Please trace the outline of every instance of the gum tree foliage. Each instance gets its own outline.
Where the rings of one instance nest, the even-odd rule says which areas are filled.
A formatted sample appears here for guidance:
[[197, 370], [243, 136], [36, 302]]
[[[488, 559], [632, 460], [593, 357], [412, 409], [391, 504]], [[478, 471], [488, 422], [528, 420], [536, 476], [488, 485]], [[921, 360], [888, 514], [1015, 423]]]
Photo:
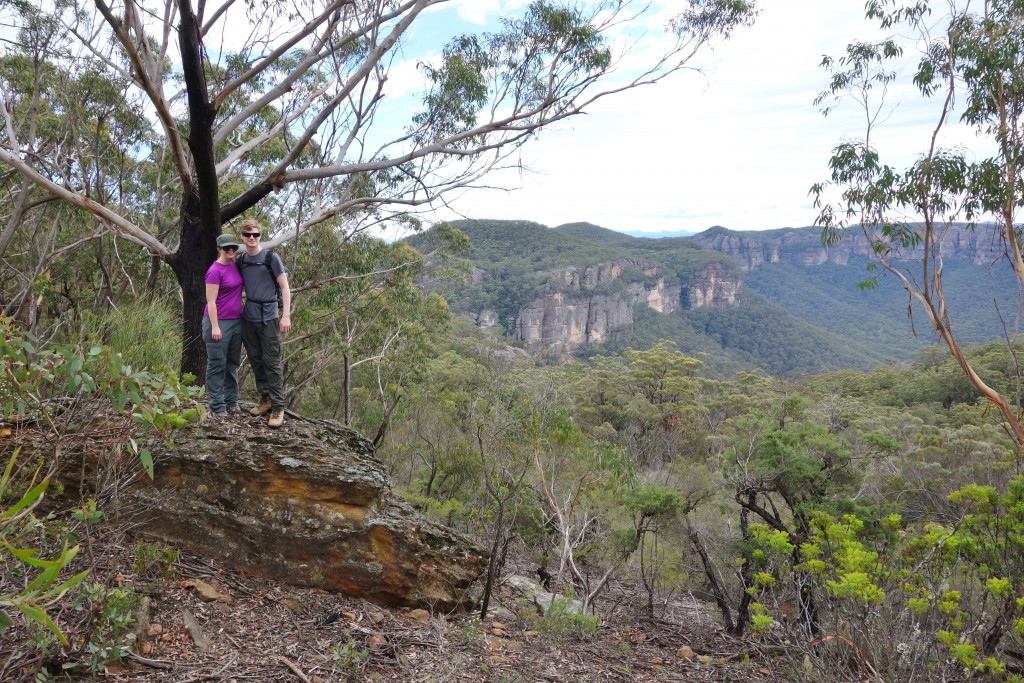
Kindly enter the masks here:
[[[201, 376], [206, 354], [200, 339], [204, 273], [215, 257], [215, 239], [224, 224], [250, 210], [266, 219], [278, 213], [272, 245], [297, 238], [314, 225], [328, 223], [348, 234], [383, 220], [408, 218], [404, 211], [433, 202], [449, 192], [478, 185], [489, 171], [507, 164], [517, 149], [543, 128], [583, 113], [595, 100], [658, 81], [683, 68], [702, 47], [752, 20], [755, 3], [747, 0], [689, 0], [667, 28], [672, 39], [667, 50], [642, 69], [616, 75], [622, 53], [610, 46], [610, 34], [647, 13], [647, 3], [615, 0], [580, 3], [532, 2], [520, 18], [505, 20], [497, 32], [458, 36], [443, 47], [437, 60], [419, 64], [424, 83], [418, 106], [402, 125], [388, 120], [386, 81], [398, 67], [404, 41], [426, 12], [449, 0], [319, 0], [281, 3], [130, 0], [58, 0], [48, 15], [25, 1], [6, 5], [7, 21], [20, 31], [2, 57], [31, 54], [30, 72], [92, 73], [122, 94], [123, 108], [150, 123], [148, 130], [117, 136], [109, 112], [91, 112], [58, 123], [100, 133], [118, 148], [114, 151], [41, 144], [40, 125], [57, 114], [61, 91], [32, 76], [0, 83], [6, 103], [0, 157], [24, 188], [38, 188], [94, 216], [95, 235], [111, 232], [169, 264], [181, 289], [183, 308], [182, 370]], [[125, 184], [122, 175], [97, 173], [96, 162], [110, 153], [157, 169], [145, 185]]]
[[596, 356], [589, 368], [574, 367], [573, 371], [581, 374], [577, 384], [581, 417], [628, 452], [638, 467], [647, 467], [660, 462], [670, 462], [683, 452], [691, 449], [700, 437], [696, 400], [703, 363], [682, 353], [672, 341], [662, 341], [647, 350], [625, 349], [622, 359]]
[[[777, 408], [769, 413], [742, 415], [731, 426], [730, 444], [725, 454], [725, 472], [735, 488], [735, 501], [746, 516], [752, 515], [771, 530], [787, 534], [797, 545], [810, 535], [813, 513], [849, 499], [860, 483], [861, 473], [852, 466], [850, 455], [843, 442], [824, 426], [814, 422], [804, 413], [808, 403], [801, 395], [787, 395]], [[793, 575], [798, 612], [796, 617], [810, 635], [817, 635], [820, 630], [817, 601], [813, 586], [804, 572], [797, 570]], [[799, 564], [799, 557], [794, 553], [791, 558], [794, 567]]]
[[[909, 295], [911, 308], [924, 313], [972, 385], [1000, 411], [1017, 447], [1024, 445], [1019, 399], [1010, 399], [972, 365], [958, 341], [943, 288], [943, 247], [947, 229], [958, 220], [974, 225], [978, 245], [994, 244], [999, 258], [1007, 258], [1019, 280], [1024, 282], [1024, 260], [1018, 214], [1024, 198], [1022, 167], [1024, 155], [1024, 38], [1020, 31], [1024, 7], [1010, 0], [938, 3], [923, 0], [905, 5], [889, 0], [871, 0], [865, 12], [894, 36], [877, 42], [852, 42], [842, 57], [823, 59], [832, 77], [818, 104], [850, 98], [863, 109], [866, 124], [862, 138], [844, 141], [832, 150], [830, 181], [813, 186], [827, 243], [840, 239], [848, 228], [859, 228], [872, 245], [876, 264], [898, 279]], [[899, 68], [911, 46], [919, 51], [911, 83], [921, 96], [936, 103], [934, 125], [930, 138], [923, 138], [921, 156], [904, 170], [885, 163], [872, 137], [891, 112], [884, 99], [889, 90], [901, 85]], [[943, 130], [959, 121], [973, 128], [983, 148], [992, 147], [990, 156], [979, 158], [961, 148], [941, 148], [938, 141]], [[842, 193], [837, 203], [824, 203], [831, 185]]]
[[[289, 355], [285, 379], [292, 392], [289, 404], [297, 407], [311, 392], [317, 395], [308, 406], [351, 425], [353, 418], [353, 396], [362, 392], [360, 427], [382, 438], [391, 414], [396, 409], [406, 377], [423, 369], [433, 337], [445, 329], [452, 315], [442, 298], [423, 289], [437, 280], [462, 277], [462, 262], [457, 256], [467, 248], [466, 236], [440, 223], [434, 231], [438, 238], [430, 247], [418, 251], [404, 241], [389, 242], [367, 235], [345, 236], [323, 225], [315, 227], [289, 253], [291, 271], [297, 284], [292, 293], [303, 294], [303, 304], [294, 311], [293, 320], [300, 332], [289, 339]], [[378, 411], [367, 411], [368, 404], [377, 405]]]

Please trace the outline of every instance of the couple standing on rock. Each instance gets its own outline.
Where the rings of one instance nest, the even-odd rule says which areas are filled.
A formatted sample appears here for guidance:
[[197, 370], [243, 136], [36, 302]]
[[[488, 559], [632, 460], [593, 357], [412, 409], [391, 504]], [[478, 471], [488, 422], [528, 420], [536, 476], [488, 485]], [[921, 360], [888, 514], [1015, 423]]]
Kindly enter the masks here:
[[[238, 229], [244, 241], [244, 252], [236, 256], [240, 246], [234, 234], [224, 233], [217, 238], [217, 258], [205, 276], [207, 305], [203, 320], [203, 337], [207, 350], [206, 390], [209, 398], [209, 412], [217, 418], [238, 411], [239, 390], [237, 372], [241, 362], [241, 345], [244, 343], [261, 401], [248, 412], [255, 417], [270, 413], [267, 425], [276, 429], [283, 424], [285, 406], [282, 335], [290, 330], [290, 292], [287, 273], [279, 256], [260, 247], [263, 227], [258, 221], [247, 219], [238, 224]], [[242, 300], [243, 287], [245, 292], [244, 307]]]

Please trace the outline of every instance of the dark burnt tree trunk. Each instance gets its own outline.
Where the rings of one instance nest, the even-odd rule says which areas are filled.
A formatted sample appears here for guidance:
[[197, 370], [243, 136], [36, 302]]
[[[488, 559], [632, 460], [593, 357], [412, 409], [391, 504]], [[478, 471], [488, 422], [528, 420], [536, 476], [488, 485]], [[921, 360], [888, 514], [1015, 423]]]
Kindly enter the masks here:
[[200, 33], [200, 23], [193, 11], [190, 0], [177, 0], [180, 14], [179, 43], [182, 56], [182, 69], [188, 100], [189, 135], [188, 146], [192, 168], [183, 177], [180, 228], [181, 239], [177, 252], [166, 259], [175, 274], [182, 291], [183, 333], [181, 372], [195, 374], [200, 384], [204, 382], [207, 357], [201, 333], [203, 309], [205, 305], [205, 273], [216, 258], [216, 240], [222, 225], [256, 204], [274, 189], [274, 181], [266, 179], [221, 208], [219, 194], [213, 133], [217, 110], [210, 98], [205, 73], [205, 56]]
[[190, 213], [189, 201], [182, 201], [181, 240], [178, 251], [167, 260], [174, 273], [181, 290], [182, 300], [182, 343], [181, 372], [193, 374], [201, 386], [204, 382], [207, 357], [206, 349], [202, 337], [202, 320], [205, 303], [205, 273], [215, 258], [216, 249], [215, 242], [217, 232], [205, 234], [195, 215]]
[[753, 596], [746, 590], [754, 584], [752, 575], [753, 560], [752, 545], [753, 541], [749, 526], [749, 509], [744, 507], [740, 511], [740, 527], [743, 546], [743, 556], [744, 560], [740, 567], [739, 573], [740, 585], [742, 591], [740, 604], [738, 608], [734, 628], [729, 634], [738, 637], [742, 636], [745, 625], [750, 622], [750, 606], [753, 601]]
[[216, 239], [221, 227], [219, 193], [213, 139], [213, 129], [216, 112], [209, 98], [198, 22], [189, 0], [178, 0], [180, 16], [179, 37], [183, 73], [188, 100], [189, 120], [188, 145], [193, 166], [190, 181], [184, 184], [181, 207], [181, 238], [178, 250], [168, 261], [181, 287], [183, 300], [183, 339], [181, 365], [181, 373], [192, 373], [201, 384], [205, 379], [206, 351], [201, 334], [202, 314], [205, 303], [205, 273], [216, 258]]

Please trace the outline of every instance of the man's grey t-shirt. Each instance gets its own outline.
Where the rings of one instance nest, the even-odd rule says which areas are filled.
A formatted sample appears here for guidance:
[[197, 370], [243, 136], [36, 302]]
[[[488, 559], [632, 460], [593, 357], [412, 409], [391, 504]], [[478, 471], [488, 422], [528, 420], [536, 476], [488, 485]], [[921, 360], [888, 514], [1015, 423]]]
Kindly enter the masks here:
[[281, 260], [276, 253], [271, 253], [271, 268], [274, 274], [272, 279], [264, 263], [268, 250], [262, 249], [254, 257], [245, 252], [240, 255], [238, 266], [243, 278], [246, 299], [242, 315], [243, 319], [253, 322], [263, 322], [277, 319], [278, 315], [277, 289], [275, 283], [277, 277], [286, 271]]

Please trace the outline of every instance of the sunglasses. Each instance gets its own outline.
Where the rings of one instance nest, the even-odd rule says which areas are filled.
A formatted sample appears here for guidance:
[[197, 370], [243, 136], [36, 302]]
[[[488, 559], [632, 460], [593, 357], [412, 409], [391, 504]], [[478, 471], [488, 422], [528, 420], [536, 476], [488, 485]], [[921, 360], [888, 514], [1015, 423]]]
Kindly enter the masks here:
[[222, 250], [226, 252], [233, 252], [238, 250], [238, 246], [233, 245], [231, 246], [222, 247]]
[[241, 233], [244, 238], [256, 238], [260, 237], [260, 233], [256, 232], [257, 233], [250, 233], [245, 232]]

